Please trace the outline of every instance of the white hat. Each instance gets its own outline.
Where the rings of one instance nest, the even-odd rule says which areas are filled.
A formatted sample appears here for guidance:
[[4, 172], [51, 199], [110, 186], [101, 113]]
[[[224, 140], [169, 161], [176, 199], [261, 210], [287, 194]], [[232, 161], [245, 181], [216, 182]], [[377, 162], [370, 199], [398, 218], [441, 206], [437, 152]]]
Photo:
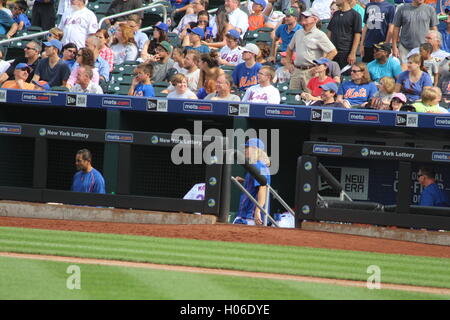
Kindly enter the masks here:
[[319, 17], [319, 13], [313, 8], [311, 8], [303, 12], [301, 12], [301, 15], [308, 17], [310, 16], [314, 16]]
[[259, 54], [260, 50], [258, 46], [252, 43], [248, 43], [245, 47], [242, 48], [242, 52], [249, 52], [254, 54], [257, 55]]

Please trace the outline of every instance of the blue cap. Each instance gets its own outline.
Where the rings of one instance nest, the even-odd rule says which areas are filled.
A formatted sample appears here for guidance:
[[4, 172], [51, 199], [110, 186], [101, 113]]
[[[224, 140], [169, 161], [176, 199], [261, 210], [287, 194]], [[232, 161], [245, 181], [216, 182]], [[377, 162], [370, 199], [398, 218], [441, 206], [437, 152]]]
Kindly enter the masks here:
[[256, 4], [261, 5], [263, 8], [263, 10], [266, 6], [266, 2], [263, 0], [251, 0]]
[[162, 22], [158, 22], [154, 27], [166, 32], [168, 32], [169, 29], [167, 24], [166, 24]]
[[265, 148], [264, 142], [257, 138], [250, 138], [245, 145], [245, 147], [256, 147], [262, 150], [266, 149]]
[[32, 80], [32, 84], [33, 83], [38, 86], [44, 89], [45, 90], [50, 90], [51, 88], [49, 84], [45, 81], [41, 80], [41, 81]]
[[328, 67], [330, 63], [330, 60], [326, 58], [319, 58], [321, 59], [313, 60], [313, 62], [318, 65], [326, 64]]
[[335, 82], [330, 82], [319, 86], [319, 88], [323, 88], [321, 89], [326, 90], [332, 91], [336, 93], [337, 93], [338, 89], [338, 87]]
[[60, 51], [62, 50], [62, 44], [59, 40], [55, 39], [53, 39], [47, 42], [44, 42], [44, 45], [48, 47], [52, 46], [56, 48]]
[[28, 64], [24, 63], [20, 63], [16, 65], [15, 69], [21, 69], [26, 68], [30, 70], [31, 68]]
[[187, 29], [188, 33], [193, 33], [200, 36], [202, 38], [204, 38], [204, 30], [202, 28], [198, 27], [197, 27], [193, 29]]
[[235, 39], [238, 40], [240, 39], [240, 34], [237, 30], [233, 29], [230, 29], [227, 33], [227, 35], [229, 35]]

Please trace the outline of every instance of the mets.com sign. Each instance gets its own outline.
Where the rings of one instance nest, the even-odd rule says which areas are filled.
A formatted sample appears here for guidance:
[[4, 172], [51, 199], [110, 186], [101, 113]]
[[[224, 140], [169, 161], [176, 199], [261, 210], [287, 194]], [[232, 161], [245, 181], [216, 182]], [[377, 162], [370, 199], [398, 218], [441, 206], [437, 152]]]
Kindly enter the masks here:
[[450, 152], [432, 152], [432, 161], [449, 162], [450, 162]]

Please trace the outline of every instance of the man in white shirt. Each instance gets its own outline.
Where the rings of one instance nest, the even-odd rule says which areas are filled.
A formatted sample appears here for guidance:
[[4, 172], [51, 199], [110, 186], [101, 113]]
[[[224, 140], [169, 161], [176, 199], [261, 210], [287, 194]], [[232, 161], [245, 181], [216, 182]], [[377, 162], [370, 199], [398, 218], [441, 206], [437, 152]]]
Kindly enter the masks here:
[[248, 15], [238, 7], [240, 6], [240, 0], [225, 0], [225, 8], [228, 14], [229, 22], [233, 29], [237, 30], [240, 34], [242, 39], [245, 34], [249, 26], [248, 21]]
[[86, 38], [89, 34], [97, 32], [98, 28], [98, 23], [96, 15], [90, 10], [85, 6], [84, 0], [70, 0], [71, 2], [72, 10], [64, 12], [64, 14], [58, 27], [64, 31], [64, 35], [62, 41], [63, 45], [64, 45], [70, 42], [74, 43], [79, 49], [84, 47]]
[[[433, 48], [433, 53], [432, 51], [431, 56], [439, 65], [444, 62], [445, 62], [445, 58], [449, 57], [450, 53], [440, 49], [441, 47], [442, 41], [442, 37], [440, 32], [435, 30], [430, 30], [425, 37], [425, 42], [429, 43], [431, 44]], [[412, 49], [407, 56], [407, 58], [414, 54], [420, 54], [419, 49], [419, 47], [415, 47], [417, 48]]]
[[73, 92], [82, 93], [103, 94], [103, 91], [101, 87], [97, 84], [91, 81], [93, 74], [92, 68], [88, 66], [81, 66], [78, 71], [76, 83], [70, 91]]
[[275, 71], [272, 67], [268, 66], [263, 66], [258, 73], [258, 84], [248, 88], [241, 102], [263, 103], [272, 104], [280, 104], [281, 100], [279, 90], [272, 85], [272, 81], [275, 75]]

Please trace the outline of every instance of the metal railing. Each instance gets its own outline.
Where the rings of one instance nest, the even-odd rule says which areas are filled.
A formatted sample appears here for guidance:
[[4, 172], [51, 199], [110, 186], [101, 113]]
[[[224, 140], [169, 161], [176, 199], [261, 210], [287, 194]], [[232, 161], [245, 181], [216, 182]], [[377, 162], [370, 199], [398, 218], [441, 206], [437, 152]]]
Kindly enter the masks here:
[[[99, 28], [106, 19], [111, 19], [147, 10], [158, 7], [163, 7], [163, 20], [165, 24], [167, 20], [167, 8], [163, 5], [168, 3], [164, 1], [158, 1], [144, 7], [131, 10], [123, 12], [109, 16], [104, 17], [98, 22]], [[3, 45], [12, 42], [24, 40], [28, 39], [32, 39], [47, 35], [50, 31], [48, 30], [40, 32], [33, 33], [21, 36], [3, 40], [0, 41], [0, 45]], [[144, 31], [145, 27], [140, 31]]]

